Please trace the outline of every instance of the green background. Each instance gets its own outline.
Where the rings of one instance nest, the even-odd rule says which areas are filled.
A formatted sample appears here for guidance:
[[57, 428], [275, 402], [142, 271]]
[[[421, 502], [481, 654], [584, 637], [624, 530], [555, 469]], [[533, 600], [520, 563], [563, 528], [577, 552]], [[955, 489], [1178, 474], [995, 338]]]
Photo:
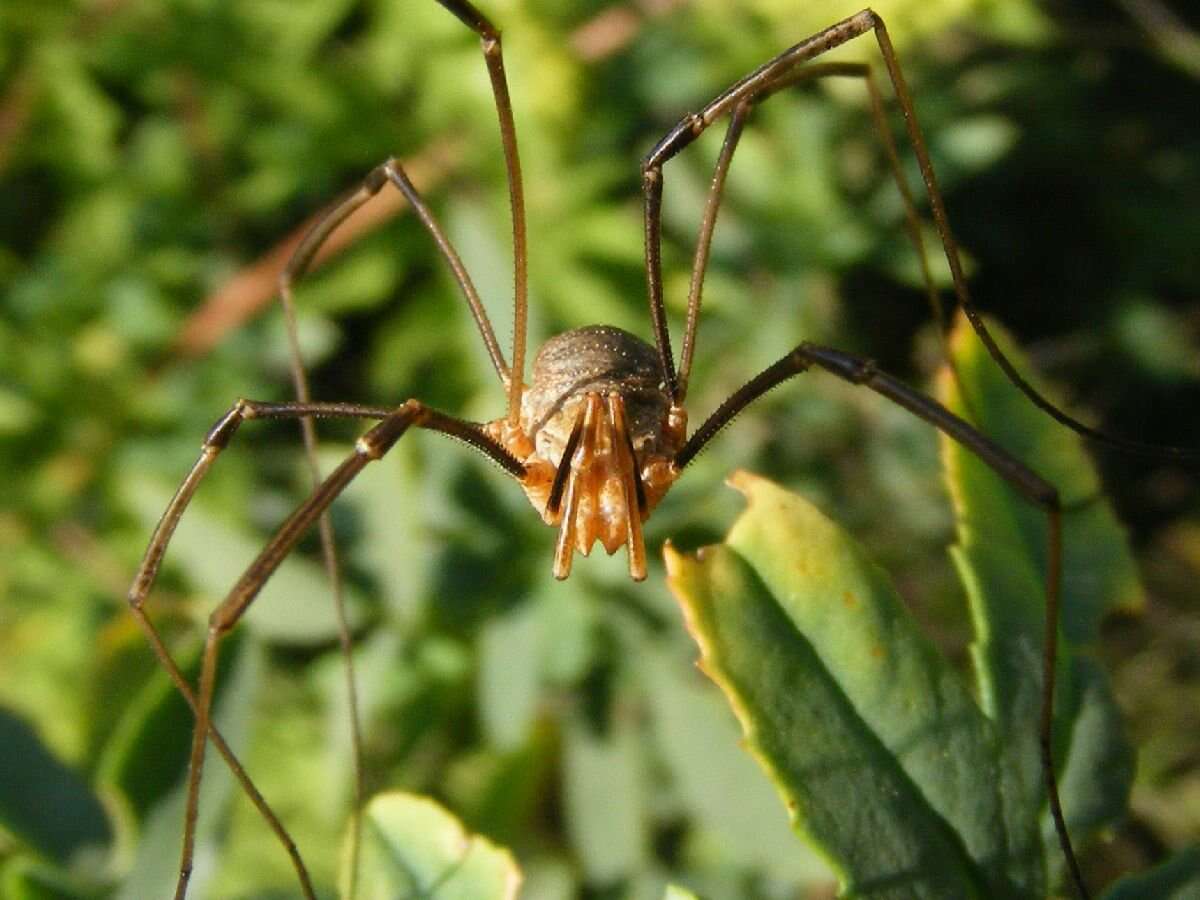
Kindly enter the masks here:
[[[238, 397], [289, 398], [283, 325], [271, 296], [282, 241], [389, 153], [406, 160], [472, 272], [505, 345], [511, 333], [509, 222], [495, 114], [476, 38], [431, 0], [5, 2], [0, 9], [0, 739], [0, 872], [49, 871], [64, 895], [158, 896], [171, 881], [181, 818], [178, 785], [190, 724], [124, 608], [124, 595], [152, 527], [210, 425]], [[736, 745], [737, 727], [710, 685], [690, 668], [695, 653], [664, 584], [659, 549], [665, 537], [688, 549], [721, 537], [741, 503], [721, 482], [737, 466], [764, 473], [811, 498], [872, 549], [939, 645], [966, 665], [961, 593], [945, 554], [952, 526], [930, 429], [864, 391], [812, 374], [766, 397], [700, 457], [647, 526], [651, 577], [632, 586], [622, 557], [579, 560], [568, 584], [550, 579], [553, 536], [502, 472], [432, 434], [410, 436], [334, 508], [356, 624], [369, 786], [431, 793], [476, 830], [513, 849], [536, 896], [658, 896], [668, 875], [711, 897], [823, 896], [830, 878], [790, 835], [771, 787]], [[1004, 322], [1076, 409], [1115, 433], [1200, 447], [1200, 54], [1193, 31], [1148, 32], [1158, 5], [880, 2], [897, 44], [980, 306]], [[775, 52], [857, 9], [829, 2], [544, 3], [486, 4], [501, 27], [525, 173], [530, 224], [531, 342], [582, 323], [613, 323], [647, 337], [638, 160], [680, 118]], [[746, 379], [803, 337], [873, 356], [892, 372], [925, 386], [939, 363], [938, 346], [860, 85], [844, 81], [779, 96], [756, 111], [734, 163], [717, 233], [689, 405], [694, 424]], [[1194, 470], [1102, 452], [1104, 482], [1130, 532], [1149, 589], [1146, 614], [1109, 623], [1100, 639], [1141, 763], [1129, 822], [1082, 858], [1095, 881], [1140, 869], [1200, 836], [1199, 494]], [[300, 290], [301, 332], [317, 398], [390, 404], [412, 396], [473, 420], [500, 416], [504, 399], [459, 295], [417, 221], [388, 214]], [[312, 541], [274, 581], [226, 653], [222, 719], [329, 894], [351, 787], [347, 723], [331, 616]], [[187, 659], [202, 620], [307, 487], [295, 426], [249, 423], [217, 464], [181, 529], [149, 609]], [[196, 897], [292, 896], [296, 891], [285, 855], [215, 762], [206, 781]], [[664, 271], [674, 326], [681, 322], [691, 252], [720, 127], [666, 168]], [[346, 453], [355, 430], [324, 427], [326, 464]], [[869, 36], [837, 56], [879, 64]]]

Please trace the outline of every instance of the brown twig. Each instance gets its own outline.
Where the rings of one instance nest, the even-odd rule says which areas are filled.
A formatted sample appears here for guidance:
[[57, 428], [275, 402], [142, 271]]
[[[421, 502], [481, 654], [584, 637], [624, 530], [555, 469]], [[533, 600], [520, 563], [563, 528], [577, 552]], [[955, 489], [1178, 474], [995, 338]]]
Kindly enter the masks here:
[[684, 4], [685, 0], [641, 0], [635, 6], [616, 6], [602, 12], [575, 30], [568, 39], [569, 44], [581, 60], [589, 63], [603, 59], [614, 54], [632, 42], [646, 21], [664, 16]]
[[[175, 341], [174, 353], [189, 358], [204, 356], [227, 334], [261, 311], [276, 295], [279, 275], [304, 235], [325, 210], [319, 210], [259, 259], [236, 273], [203, 303], [184, 323]], [[314, 261], [313, 269], [397, 215], [407, 205], [402, 195], [394, 191], [382, 191], [352, 215], [328, 240]], [[436, 142], [417, 155], [403, 161], [404, 167], [415, 179], [428, 186], [439, 183], [452, 172], [462, 155], [461, 146], [451, 141]]]

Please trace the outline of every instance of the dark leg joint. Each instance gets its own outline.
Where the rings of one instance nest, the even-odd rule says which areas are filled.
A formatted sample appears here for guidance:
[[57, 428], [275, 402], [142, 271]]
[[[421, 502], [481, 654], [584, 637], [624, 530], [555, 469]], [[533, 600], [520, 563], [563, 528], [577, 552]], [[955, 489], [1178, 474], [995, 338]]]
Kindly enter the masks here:
[[1061, 502], [1059, 493], [1056, 487], [1039, 479], [1042, 482], [1037, 486], [1036, 493], [1034, 498], [1037, 503], [1050, 511], [1057, 512], [1061, 511]]
[[380, 165], [372, 169], [363, 180], [363, 188], [372, 196], [378, 193], [386, 183], [388, 179], [384, 165]]
[[665, 162], [675, 156], [685, 147], [692, 142], [703, 127], [703, 120], [695, 114], [689, 114], [678, 123], [650, 152], [644, 159], [642, 165], [644, 179], [649, 171], [660, 169]]
[[465, 25], [485, 39], [491, 38], [498, 39], [499, 33], [493, 24], [477, 9], [470, 3], [465, 0], [439, 0], [442, 6], [454, 15]]
[[854, 356], [836, 350], [805, 342], [797, 348], [796, 354], [802, 359], [810, 363], [815, 363], [853, 384], [863, 384], [873, 380], [877, 373], [877, 367], [874, 360]]
[[[424, 207], [424, 203], [419, 196], [415, 187], [397, 158], [391, 157], [381, 168], [382, 176], [393, 183], [396, 188], [402, 193], [410, 205], [424, 218], [428, 213], [422, 214]], [[435, 231], [435, 240], [437, 236]]]
[[240, 398], [223, 417], [211, 428], [206, 437], [204, 443], [205, 448], [225, 449], [241, 424], [247, 416], [248, 401]]
[[424, 406], [417, 401], [411, 400], [359, 438], [356, 443], [356, 452], [373, 460], [377, 460], [387, 453], [395, 443], [412, 424], [419, 424], [426, 411]]

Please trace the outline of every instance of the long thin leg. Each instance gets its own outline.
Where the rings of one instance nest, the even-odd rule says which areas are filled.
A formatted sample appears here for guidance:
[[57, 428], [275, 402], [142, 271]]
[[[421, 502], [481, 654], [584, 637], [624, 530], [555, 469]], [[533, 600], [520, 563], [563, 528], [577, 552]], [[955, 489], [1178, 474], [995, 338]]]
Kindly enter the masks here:
[[817, 78], [844, 76], [862, 78], [866, 83], [873, 122], [884, 149], [889, 171], [900, 193], [905, 215], [905, 228], [916, 252], [929, 306], [942, 344], [944, 357], [954, 365], [945, 342], [946, 319], [939, 292], [933, 279], [920, 228], [920, 220], [912, 194], [903, 175], [896, 144], [888, 127], [880, 93], [870, 66], [862, 63], [835, 62], [804, 65], [781, 73], [772, 81], [764, 82], [758, 92], [745, 98], [732, 110], [727, 131], [714, 171], [697, 241], [689, 290], [686, 324], [678, 374], [679, 400], [685, 400], [690, 379], [703, 290], [713, 235], [729, 167], [751, 108], [782, 90]]
[[[499, 31], [466, 0], [440, 0], [441, 4], [479, 34], [497, 108], [509, 182], [514, 246], [514, 327], [513, 364], [509, 370], [480, 299], [461, 260], [397, 161], [391, 160], [371, 172], [357, 191], [341, 202], [308, 233], [280, 277], [280, 288], [290, 344], [290, 366], [297, 402], [309, 402], [310, 394], [299, 350], [291, 285], [308, 267], [321, 244], [335, 228], [379, 190], [386, 175], [400, 189], [434, 239], [464, 293], [498, 374], [507, 384], [509, 421], [514, 424], [519, 421], [527, 325], [527, 251], [523, 187], [510, 99], [505, 79]], [[354, 768], [354, 815], [352, 819], [350, 899], [354, 898], [357, 867], [359, 811], [364, 802], [360, 722], [350, 640], [333, 531], [328, 516], [321, 516], [319, 523], [323, 560], [332, 587], [345, 668]], [[314, 486], [320, 479], [315, 428], [311, 419], [305, 416], [300, 423]]]
[[[382, 425], [404, 415], [416, 425], [446, 433], [483, 452], [516, 478], [524, 474], [523, 466], [475, 425], [429, 409], [411, 401], [399, 410], [348, 403], [265, 403], [239, 399], [208, 433], [199, 458], [177, 491], [156, 527], [128, 595], [131, 610], [176, 686], [196, 713], [201, 745], [204, 733], [209, 733], [237, 779], [285, 847], [297, 871], [305, 898], [314, 898], [311, 882], [293, 841], [210, 720], [212, 685], [208, 676], [207, 697], [203, 673], [199, 696], [190, 688], [144, 609], [171, 539], [200, 482], [245, 420], [326, 417], [381, 419], [385, 421], [359, 440], [359, 449], [372, 447], [367, 437], [381, 433]], [[190, 875], [199, 782], [199, 773], [189, 774], [188, 801], [181, 872], [176, 896], [183, 898]], [[301, 534], [296, 534], [283, 553], [271, 562], [254, 591], [255, 595]], [[307, 525], [319, 518], [340, 489], [314, 510]], [[313, 496], [328, 490], [332, 475]], [[193, 741], [193, 761], [197, 751]], [[345, 463], [334, 475], [346, 469]]]
[[664, 381], [674, 403], [680, 403], [680, 387], [674, 364], [665, 309], [661, 263], [661, 211], [664, 165], [705, 131], [712, 123], [725, 114], [732, 114], [744, 100], [761, 91], [764, 85], [777, 81], [780, 75], [811, 59], [864, 33], [875, 25], [877, 18], [871, 10], [863, 10], [781, 53], [737, 82], [708, 104], [701, 112], [687, 115], [658, 143], [644, 159], [641, 166], [644, 198], [645, 251], [648, 294], [652, 323]]
[[[335, 204], [305, 236], [280, 275], [279, 284], [289, 343], [289, 365], [297, 401], [303, 403], [312, 399], [300, 351], [292, 286], [307, 270], [322, 245], [333, 231], [391, 180], [402, 193], [436, 243], [465, 297], [501, 381], [509, 382], [509, 392], [512, 396], [511, 377], [483, 304], [461, 259], [398, 161], [393, 158], [370, 172], [357, 190]], [[361, 727], [352, 652], [352, 640], [346, 614], [334, 534], [328, 515], [322, 515], [318, 524], [323, 561], [331, 587], [344, 666], [354, 774], [350, 845], [350, 882], [346, 893], [351, 900], [355, 897], [359, 837], [360, 813], [365, 801]], [[314, 488], [320, 483], [321, 475], [317, 454], [317, 437], [312, 417], [304, 417], [299, 421]], [[514, 205], [520, 200], [520, 184], [518, 167]], [[522, 213], [520, 242], [523, 249], [524, 230]], [[523, 291], [518, 303], [523, 315]], [[524, 282], [523, 267], [518, 279]]]
[[411, 399], [387, 416], [357, 440], [354, 450], [288, 518], [235, 584], [223, 602], [210, 616], [197, 695], [196, 721], [189, 767], [184, 835], [176, 900], [183, 900], [191, 872], [199, 794], [211, 709], [220, 639], [235, 626], [271, 576], [301, 538], [368, 463], [382, 458], [409, 428], [415, 426], [440, 431], [467, 443], [491, 457], [516, 478], [524, 477], [524, 466], [474, 424], [441, 413]]
[[1106, 434], [1088, 426], [1055, 407], [1018, 373], [997, 345], [970, 298], [957, 247], [908, 88], [883, 20], [870, 9], [865, 9], [778, 54], [719, 94], [701, 112], [686, 115], [651, 151], [642, 162], [647, 280], [651, 317], [664, 380], [674, 400], [679, 398], [679, 385], [672, 356], [663, 295], [661, 264], [661, 209], [664, 164], [691, 143], [716, 120], [735, 111], [745, 101], [779, 80], [784, 73], [873, 29], [904, 120], [906, 131], [917, 159], [960, 306], [992, 356], [1007, 376], [1032, 402], [1057, 421], [1097, 443], [1131, 453], [1190, 462], [1200, 462], [1200, 451], [1175, 447], [1161, 447]]
[[370, 171], [357, 189], [335, 203], [323, 217], [317, 221], [303, 239], [279, 277], [280, 293], [286, 306], [294, 306], [292, 287], [307, 270], [330, 234], [381, 189], [389, 180], [401, 191], [436, 244], [465, 298], [497, 374], [506, 385], [509, 380], [509, 368], [477, 290], [460, 258], [434, 216], [396, 158], [391, 158]]
[[[214, 723], [210, 723], [209, 732], [214, 744], [241, 786], [282, 844], [291, 860], [300, 881], [302, 892], [306, 900], [315, 900], [315, 894], [309, 875], [296, 845], [221, 734]], [[183, 696], [195, 715], [198, 708], [195, 695], [167, 648], [160, 634], [141, 606], [131, 606], [132, 613], [149, 641], [156, 656], [168, 673], [172, 681]]]
[[[155, 530], [128, 595], [131, 612], [146, 635], [156, 655], [194, 712], [198, 709], [195, 696], [166, 647], [165, 643], [143, 608], [157, 575], [171, 537], [202, 479], [242, 422], [248, 418], [298, 418], [312, 415], [380, 418], [388, 414], [388, 410], [345, 404], [279, 404], [240, 400], [222, 417], [206, 437], [200, 457], [177, 491]], [[305, 898], [315, 897], [309, 876], [296, 846], [221, 735], [212, 727], [211, 732], [215, 744], [242, 787], [283, 845], [297, 872]]]
[[735, 392], [695, 431], [675, 456], [675, 464], [683, 469], [709, 441], [751, 402], [790, 378], [817, 366], [851, 383], [866, 386], [913, 413], [963, 445], [1013, 487], [1021, 496], [1045, 510], [1048, 520], [1047, 573], [1045, 587], [1046, 608], [1044, 626], [1042, 699], [1039, 727], [1040, 754], [1049, 803], [1058, 838], [1076, 890], [1082, 900], [1089, 898], [1066, 825], [1058, 790], [1052, 749], [1053, 719], [1062, 566], [1061, 505], [1058, 490], [977, 429], [935, 401], [876, 368], [874, 361], [805, 341]]
[[[350, 822], [350, 881], [347, 892], [349, 900], [354, 900], [358, 865], [360, 818], [365, 802], [361, 723], [353, 658], [353, 642], [346, 611], [334, 531], [329, 515], [321, 515], [318, 525], [323, 562], [332, 593], [340, 649], [342, 654], [348, 716], [350, 721], [351, 749], [353, 774], [352, 811]], [[311, 402], [309, 384], [300, 349], [293, 285], [306, 271], [325, 240], [345, 219], [377, 193], [384, 182], [377, 167], [367, 177], [357, 190], [333, 206], [323, 218], [317, 221], [298, 246], [279, 277], [279, 289], [289, 346], [289, 367], [297, 403]], [[299, 419], [306, 457], [314, 489], [321, 479], [315, 423], [310, 415]]]
[[403, 194], [422, 223], [430, 233], [468, 302], [473, 317], [482, 336], [494, 366], [502, 381], [507, 385], [511, 384], [510, 370], [504, 359], [497, 339], [478, 292], [464, 264], [446, 235], [404, 171], [398, 160], [391, 158], [381, 167], [384, 174]]
[[525, 359], [527, 324], [527, 245], [523, 186], [511, 100], [509, 95], [503, 61], [500, 33], [493, 23], [467, 0], [437, 0], [440, 4], [479, 35], [497, 109], [509, 188], [512, 220], [514, 263], [514, 331], [511, 376], [508, 386], [509, 422], [515, 425], [519, 420]]

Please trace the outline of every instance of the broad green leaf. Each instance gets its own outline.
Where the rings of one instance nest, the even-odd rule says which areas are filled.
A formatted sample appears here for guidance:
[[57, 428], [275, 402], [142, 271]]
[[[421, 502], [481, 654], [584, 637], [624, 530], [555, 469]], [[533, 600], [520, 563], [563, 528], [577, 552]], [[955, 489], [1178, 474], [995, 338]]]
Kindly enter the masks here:
[[668, 884], [664, 894], [664, 900], [698, 900], [695, 894], [689, 890], [674, 884]]
[[[983, 711], [912, 623], [883, 577], [850, 539], [801, 500], [756, 477], [739, 473], [732, 482], [750, 501], [725, 543], [693, 560], [671, 553], [672, 582], [703, 654], [703, 665], [729, 696], [754, 750], [778, 784], [800, 829], [828, 856], [849, 895], [863, 893], [887, 866], [904, 872], [918, 895], [954, 896], [977, 890], [992, 896], [1042, 896], [1063, 868], [1055, 834], [1046, 820], [1037, 724], [1041, 699], [1047, 529], [1046, 512], [1024, 500], [973, 455], [947, 440], [942, 449], [959, 523], [959, 544], [953, 555], [967, 592], [977, 639], [973, 649]], [[1064, 499], [1063, 651], [1056, 718], [1063, 800], [1071, 826], [1084, 834], [1112, 821], [1126, 808], [1133, 757], [1120, 734], [1119, 719], [1106, 679], [1095, 664], [1077, 653], [1096, 637], [1102, 615], [1114, 608], [1137, 606], [1140, 595], [1130, 556], [1113, 515], [1096, 496], [1098, 482], [1073, 435], [1045, 417], [1011, 386], [961, 323], [952, 343], [968, 402], [948, 374], [941, 385], [946, 402], [1057, 485]], [[870, 760], [860, 780], [841, 786], [840, 797], [857, 797], [886, 812], [871, 854], [855, 836], [854, 823], [836, 815], [839, 794], [808, 775], [812, 755], [823, 751], [835, 759]], [[942, 827], [955, 852], [936, 847], [937, 827]], [[817, 685], [825, 696], [824, 718], [818, 717]], [[954, 860], [954, 865], [926, 866], [933, 859]]]
[[[362, 900], [393, 900], [398, 897], [425, 898], [429, 900], [488, 900], [492, 898], [515, 898], [522, 877], [511, 854], [483, 837], [468, 834], [461, 823], [431, 799], [397, 792], [376, 795], [364, 810], [356, 896]], [[344, 866], [341, 879], [343, 895], [349, 880], [349, 871]]]
[[1200, 847], [1193, 846], [1176, 854], [1165, 862], [1151, 870], [1122, 878], [1116, 882], [1104, 896], [1104, 900], [1195, 900], [1200, 897]]
[[[1094, 665], [1072, 665], [1071, 655], [1095, 642], [1102, 617], [1114, 609], [1138, 609], [1142, 599], [1135, 567], [1121, 527], [1100, 492], [1099, 480], [1076, 435], [1036, 408], [1003, 374], [964, 319], [960, 318], [950, 342], [958, 379], [943, 371], [938, 394], [946, 405], [1059, 489], [1063, 504], [1063, 565], [1055, 749], [1060, 771], [1065, 770], [1060, 791], [1068, 820], [1084, 835], [1116, 819], [1125, 807], [1132, 775], [1131, 753], [1120, 734], [1118, 720], [1106, 682]], [[941, 453], [958, 524], [958, 543], [952, 553], [966, 589], [976, 634], [972, 651], [983, 709], [1004, 735], [1003, 771], [1014, 822], [1023, 819], [1029, 809], [1044, 806], [1044, 789], [1036, 731], [1041, 697], [1048, 522], [1046, 512], [1022, 497], [973, 454], [944, 436]], [[996, 324], [988, 324], [999, 345], [1026, 378], [1045, 394], [1008, 336]]]
[[760, 871], [781, 882], [806, 884], [831, 880], [828, 871], [813, 853], [797, 842], [772, 785], [750, 757], [738, 746], [738, 725], [719, 695], [695, 675], [690, 665], [684, 668], [678, 654], [648, 646], [639, 656], [641, 681], [645, 684], [650, 708], [655, 746], [670, 774], [674, 788], [706, 847], [711, 847], [719, 862]]
[[85, 854], [92, 855], [105, 853], [113, 837], [109, 820], [99, 800], [81, 777], [51, 753], [28, 722], [4, 709], [0, 709], [0, 743], [4, 760], [0, 767], [0, 825], [38, 852], [62, 864], [67, 864]]
[[[668, 551], [669, 578], [702, 652], [702, 666], [729, 697], [752, 750], [777, 784], [795, 824], [831, 863], [847, 896], [947, 897], [1036, 895], [1037, 891], [1009, 880], [994, 733], [953, 671], [919, 632], [879, 569], [868, 562], [858, 546], [805, 501], [762, 479], [739, 472], [733, 481], [750, 502], [724, 545], [705, 549], [696, 559]], [[1037, 843], [1036, 819], [1027, 822], [1028, 842]]]

